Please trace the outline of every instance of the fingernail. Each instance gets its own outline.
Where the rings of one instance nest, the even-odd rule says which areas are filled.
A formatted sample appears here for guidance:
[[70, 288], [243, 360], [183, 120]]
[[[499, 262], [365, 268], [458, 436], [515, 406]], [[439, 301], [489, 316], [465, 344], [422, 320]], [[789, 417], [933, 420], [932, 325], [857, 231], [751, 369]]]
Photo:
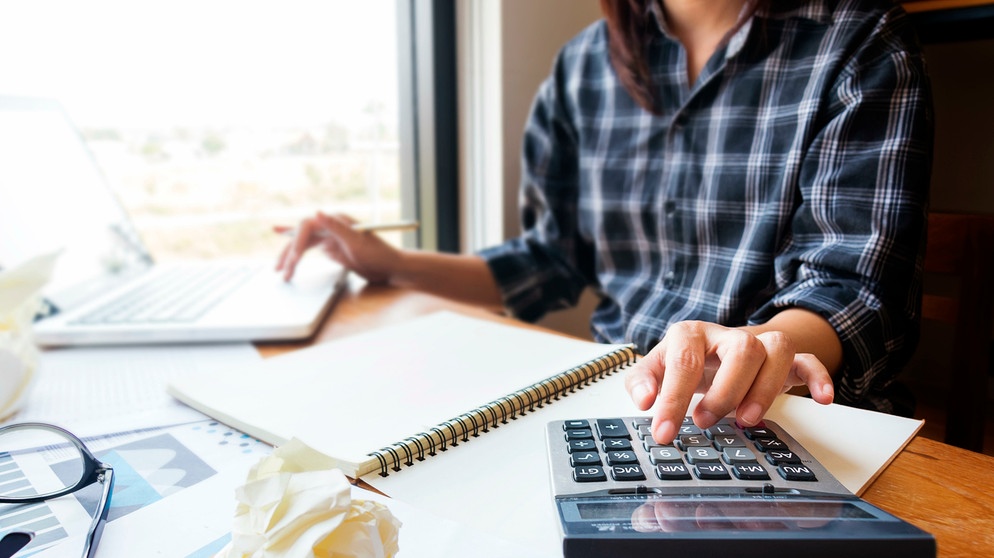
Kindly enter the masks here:
[[830, 383], [826, 383], [822, 385], [822, 393], [827, 397], [832, 397], [834, 400], [834, 386]]
[[642, 383], [643, 384], [636, 384], [632, 389], [631, 396], [634, 402], [641, 408], [646, 408], [645, 401], [651, 394], [651, 390], [646, 384]]
[[741, 415], [742, 420], [750, 425], [754, 425], [760, 421], [762, 412], [762, 407], [757, 403], [748, 403], [743, 409]]
[[653, 438], [657, 443], [666, 444], [670, 443], [676, 435], [676, 428], [673, 422], [668, 420], [665, 420], [658, 424], [653, 433]]
[[712, 426], [718, 422], [718, 417], [713, 413], [709, 411], [700, 411], [699, 416], [702, 421], [701, 428], [708, 428]]

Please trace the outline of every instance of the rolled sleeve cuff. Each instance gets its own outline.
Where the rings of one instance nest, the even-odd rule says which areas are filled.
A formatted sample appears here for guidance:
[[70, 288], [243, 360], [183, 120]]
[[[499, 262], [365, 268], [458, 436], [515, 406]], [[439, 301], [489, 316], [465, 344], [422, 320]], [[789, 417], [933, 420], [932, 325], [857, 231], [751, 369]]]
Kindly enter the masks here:
[[501, 292], [502, 302], [506, 310], [516, 318], [526, 321], [536, 321], [545, 315], [549, 310], [569, 307], [574, 304], [584, 286], [556, 273], [556, 267], [552, 261], [533, 250], [527, 241], [517, 237], [497, 246], [486, 248], [478, 252], [488, 265]]
[[751, 324], [765, 323], [783, 309], [793, 307], [807, 309], [825, 318], [836, 331], [842, 346], [843, 362], [836, 386], [836, 401], [848, 405], [886, 411], [887, 402], [876, 397], [876, 393], [887, 385], [901, 365], [895, 356], [903, 354], [904, 335], [895, 331], [879, 301], [856, 288], [837, 281], [809, 280], [782, 292], [756, 311], [750, 319]]
[[485, 248], [477, 253], [486, 261], [501, 292], [503, 306], [514, 317], [527, 321], [538, 320], [544, 313], [540, 292], [536, 278], [539, 274], [536, 263], [528, 253], [527, 249], [518, 238], [497, 246]]

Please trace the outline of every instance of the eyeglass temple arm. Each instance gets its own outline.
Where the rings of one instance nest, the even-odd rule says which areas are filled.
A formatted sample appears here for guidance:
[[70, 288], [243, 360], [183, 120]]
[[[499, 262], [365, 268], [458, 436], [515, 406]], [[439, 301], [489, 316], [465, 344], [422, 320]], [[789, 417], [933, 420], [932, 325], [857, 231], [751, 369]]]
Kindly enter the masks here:
[[111, 497], [114, 484], [114, 473], [112, 468], [104, 464], [97, 473], [102, 477], [100, 481], [103, 486], [102, 496], [90, 526], [83, 550], [82, 558], [93, 558], [109, 513]]

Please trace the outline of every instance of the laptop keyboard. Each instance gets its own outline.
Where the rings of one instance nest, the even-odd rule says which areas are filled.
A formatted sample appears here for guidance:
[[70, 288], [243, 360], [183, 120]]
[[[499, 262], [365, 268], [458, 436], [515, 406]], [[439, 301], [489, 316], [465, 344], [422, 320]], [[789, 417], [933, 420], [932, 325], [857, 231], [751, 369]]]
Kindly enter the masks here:
[[168, 270], [137, 287], [126, 292], [73, 321], [74, 324], [88, 324], [190, 323], [198, 319], [249, 278], [258, 268], [248, 265], [233, 266], [200, 266], [180, 267]]

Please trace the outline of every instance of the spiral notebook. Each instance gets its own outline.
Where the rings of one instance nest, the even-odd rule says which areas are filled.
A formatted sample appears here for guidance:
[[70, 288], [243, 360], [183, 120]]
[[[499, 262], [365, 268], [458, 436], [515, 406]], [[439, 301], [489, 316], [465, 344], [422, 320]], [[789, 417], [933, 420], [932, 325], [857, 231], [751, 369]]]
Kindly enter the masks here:
[[525, 414], [532, 414], [629, 365], [636, 357], [633, 345], [601, 344], [447, 312], [441, 312], [261, 361], [257, 367], [223, 370], [209, 376], [173, 382], [168, 392], [189, 406], [259, 439], [277, 446], [294, 437], [336, 460], [343, 472], [354, 478], [376, 472], [384, 475], [435, 458], [463, 443], [484, 443], [486, 435]]
[[[540, 331], [448, 313], [440, 313], [264, 360], [259, 364], [174, 383], [169, 391], [184, 402], [240, 430], [276, 445], [294, 436], [338, 460], [343, 470], [387, 495], [434, 514], [533, 549], [541, 555], [561, 555], [557, 517], [549, 490], [545, 426], [548, 421], [595, 416], [621, 416], [638, 412], [625, 391], [623, 370], [635, 357], [631, 346], [598, 344]], [[859, 495], [876, 476], [920, 429], [922, 422], [839, 405], [821, 406], [808, 398], [780, 395], [767, 416], [784, 426], [849, 489]]]

